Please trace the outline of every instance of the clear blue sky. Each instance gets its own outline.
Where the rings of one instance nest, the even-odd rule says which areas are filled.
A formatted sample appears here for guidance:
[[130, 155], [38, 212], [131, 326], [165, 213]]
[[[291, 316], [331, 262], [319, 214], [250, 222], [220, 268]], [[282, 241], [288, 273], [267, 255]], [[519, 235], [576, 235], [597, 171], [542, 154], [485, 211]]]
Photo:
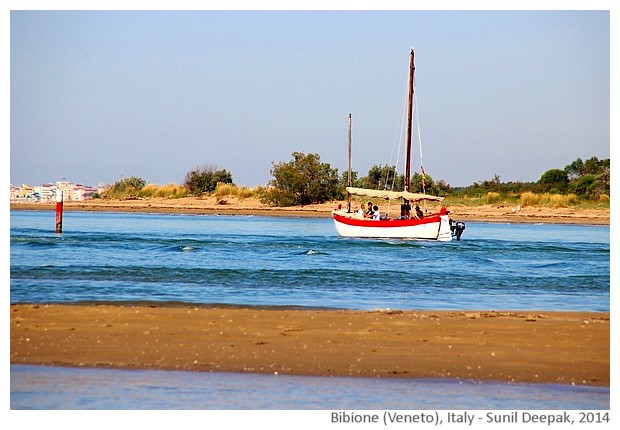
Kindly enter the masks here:
[[202, 164], [230, 170], [236, 184], [251, 186], [269, 182], [272, 162], [289, 161], [293, 152], [318, 153], [322, 160], [344, 172], [347, 164], [347, 116], [353, 114], [353, 168], [363, 177], [373, 164], [389, 164], [405, 86], [410, 46], [416, 51], [416, 77], [425, 171], [436, 180], [442, 179], [452, 186], [464, 186], [499, 175], [502, 181], [536, 181], [547, 169], [562, 168], [577, 158], [610, 158], [610, 15], [608, 11], [83, 11], [32, 11], [10, 12], [10, 182], [15, 185], [53, 182], [64, 179], [89, 185], [110, 184], [122, 177], [139, 176], [152, 183], [182, 183], [186, 172]]

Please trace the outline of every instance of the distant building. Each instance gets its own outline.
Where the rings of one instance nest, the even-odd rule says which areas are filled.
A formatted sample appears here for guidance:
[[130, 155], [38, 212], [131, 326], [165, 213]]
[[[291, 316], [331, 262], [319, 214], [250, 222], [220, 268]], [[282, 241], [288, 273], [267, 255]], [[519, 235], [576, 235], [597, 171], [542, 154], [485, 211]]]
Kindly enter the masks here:
[[56, 190], [61, 189], [64, 201], [84, 201], [93, 198], [94, 195], [103, 191], [105, 185], [101, 184], [97, 187], [85, 186], [81, 184], [75, 184], [71, 182], [62, 180], [55, 183], [45, 183], [34, 187], [24, 184], [20, 187], [10, 185], [10, 202], [47, 203], [56, 202]]

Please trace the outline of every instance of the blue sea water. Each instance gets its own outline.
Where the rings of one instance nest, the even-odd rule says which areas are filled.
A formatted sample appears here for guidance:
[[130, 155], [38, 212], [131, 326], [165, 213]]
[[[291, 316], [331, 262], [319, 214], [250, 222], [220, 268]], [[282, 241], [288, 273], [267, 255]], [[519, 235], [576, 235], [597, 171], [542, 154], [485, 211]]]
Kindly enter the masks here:
[[175, 302], [207, 304], [365, 309], [385, 308], [402, 309], [566, 310], [609, 311], [610, 277], [610, 249], [609, 226], [590, 226], [468, 223], [462, 240], [445, 243], [341, 238], [336, 235], [331, 219], [317, 219], [235, 216], [205, 216], [70, 212], [65, 214], [63, 235], [54, 234], [54, 213], [39, 211], [12, 211], [11, 216], [11, 302]]
[[[12, 211], [10, 215], [10, 303], [148, 302], [248, 306], [365, 309], [514, 310], [610, 311], [610, 234], [608, 226], [593, 226], [468, 223], [462, 240], [445, 243], [392, 240], [353, 239], [337, 237], [331, 219], [70, 212], [65, 213], [63, 235], [56, 234], [54, 213], [43, 211]], [[236, 402], [221, 394], [233, 386], [246, 393], [259, 385], [266, 399], [283, 391], [282, 379], [255, 375], [201, 374], [202, 385], [191, 386], [198, 379], [181, 372], [51, 368], [13, 365], [11, 369], [11, 407], [15, 409], [240, 409], [387, 408], [430, 407], [448, 400], [453, 408], [609, 409], [609, 388], [473, 383], [446, 381], [386, 381], [333, 378], [288, 377], [283, 379], [297, 395], [286, 394], [268, 408], [258, 397], [240, 396]], [[158, 385], [134, 383], [122, 389], [120, 383], [145, 379], [166, 381]], [[413, 404], [399, 402], [393, 391], [406, 391]], [[67, 389], [53, 391], [40, 381], [50, 381]], [[133, 390], [131, 397], [114, 395], [115, 390]], [[106, 391], [102, 380], [119, 381]], [[198, 395], [182, 397], [188, 390]]]

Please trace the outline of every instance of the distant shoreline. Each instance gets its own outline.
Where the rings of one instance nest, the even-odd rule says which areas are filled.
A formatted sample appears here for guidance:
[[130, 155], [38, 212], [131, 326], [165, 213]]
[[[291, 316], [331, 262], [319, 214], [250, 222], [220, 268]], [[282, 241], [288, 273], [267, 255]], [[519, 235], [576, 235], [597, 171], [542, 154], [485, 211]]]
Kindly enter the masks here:
[[[239, 200], [235, 197], [220, 199], [214, 197], [200, 198], [193, 197], [176, 199], [156, 198], [133, 200], [90, 200], [81, 202], [73, 201], [64, 203], [64, 211], [150, 213], [216, 215], [242, 215], [329, 218], [332, 210], [339, 205], [346, 206], [344, 201], [293, 207], [274, 207], [265, 205], [255, 198]], [[556, 208], [533, 206], [522, 207], [505, 205], [485, 205], [477, 206], [456, 205], [448, 207], [453, 219], [468, 222], [573, 224], [584, 225], [610, 225], [610, 208], [590, 209], [563, 207]], [[55, 210], [55, 203], [35, 203], [11, 202], [10, 210]], [[381, 207], [395, 216], [399, 207], [397, 203], [385, 203]], [[428, 206], [428, 212], [438, 210], [439, 206]]]

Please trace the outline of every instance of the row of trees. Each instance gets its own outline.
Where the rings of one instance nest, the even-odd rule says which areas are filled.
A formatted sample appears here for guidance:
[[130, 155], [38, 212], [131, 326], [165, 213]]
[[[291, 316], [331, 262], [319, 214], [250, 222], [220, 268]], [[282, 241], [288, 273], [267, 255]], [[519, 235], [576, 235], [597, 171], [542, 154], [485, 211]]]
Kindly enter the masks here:
[[552, 169], [545, 171], [537, 182], [512, 182], [502, 183], [498, 174], [493, 179], [474, 184], [470, 186], [451, 190], [450, 194], [468, 196], [482, 195], [491, 192], [499, 193], [505, 195], [512, 195], [526, 192], [560, 194], [574, 194], [585, 199], [597, 199], [602, 195], [610, 196], [610, 159], [600, 160], [596, 157], [592, 157], [584, 162], [580, 157], [562, 169]]
[[541, 188], [545, 191], [552, 193], [563, 193], [570, 192], [579, 195], [591, 198], [596, 197], [602, 194], [610, 195], [610, 159], [600, 160], [594, 156], [584, 162], [579, 158], [567, 166], [563, 170], [557, 169], [549, 170], [543, 174], [539, 181]]
[[[610, 195], [610, 159], [600, 160], [593, 156], [584, 162], [579, 158], [562, 169], [552, 169], [545, 172], [537, 182], [516, 182], [502, 183], [498, 174], [493, 179], [475, 183], [469, 187], [453, 188], [442, 180], [435, 182], [431, 176], [414, 173], [410, 179], [410, 191], [440, 196], [481, 196], [491, 192], [503, 195], [516, 195], [526, 192], [558, 194], [571, 193], [587, 199], [597, 199], [601, 195]], [[305, 205], [343, 199], [346, 197], [347, 171], [339, 176], [338, 169], [331, 167], [329, 163], [321, 162], [319, 155], [313, 153], [293, 152], [291, 161], [272, 164], [271, 174], [273, 178], [269, 182], [267, 187], [263, 187], [258, 191], [260, 199], [265, 203], [277, 206]], [[232, 174], [228, 171], [211, 166], [201, 166], [186, 173], [184, 186], [189, 195], [196, 196], [213, 193], [219, 184], [233, 184]], [[385, 165], [374, 165], [369, 170], [367, 176], [359, 177], [358, 172], [352, 172], [352, 185], [356, 187], [375, 189], [386, 189], [400, 191], [404, 190], [404, 174], [397, 174], [395, 166]], [[115, 197], [121, 194], [128, 195], [137, 195], [146, 184], [144, 180], [136, 176], [118, 181], [107, 190], [105, 196]]]

